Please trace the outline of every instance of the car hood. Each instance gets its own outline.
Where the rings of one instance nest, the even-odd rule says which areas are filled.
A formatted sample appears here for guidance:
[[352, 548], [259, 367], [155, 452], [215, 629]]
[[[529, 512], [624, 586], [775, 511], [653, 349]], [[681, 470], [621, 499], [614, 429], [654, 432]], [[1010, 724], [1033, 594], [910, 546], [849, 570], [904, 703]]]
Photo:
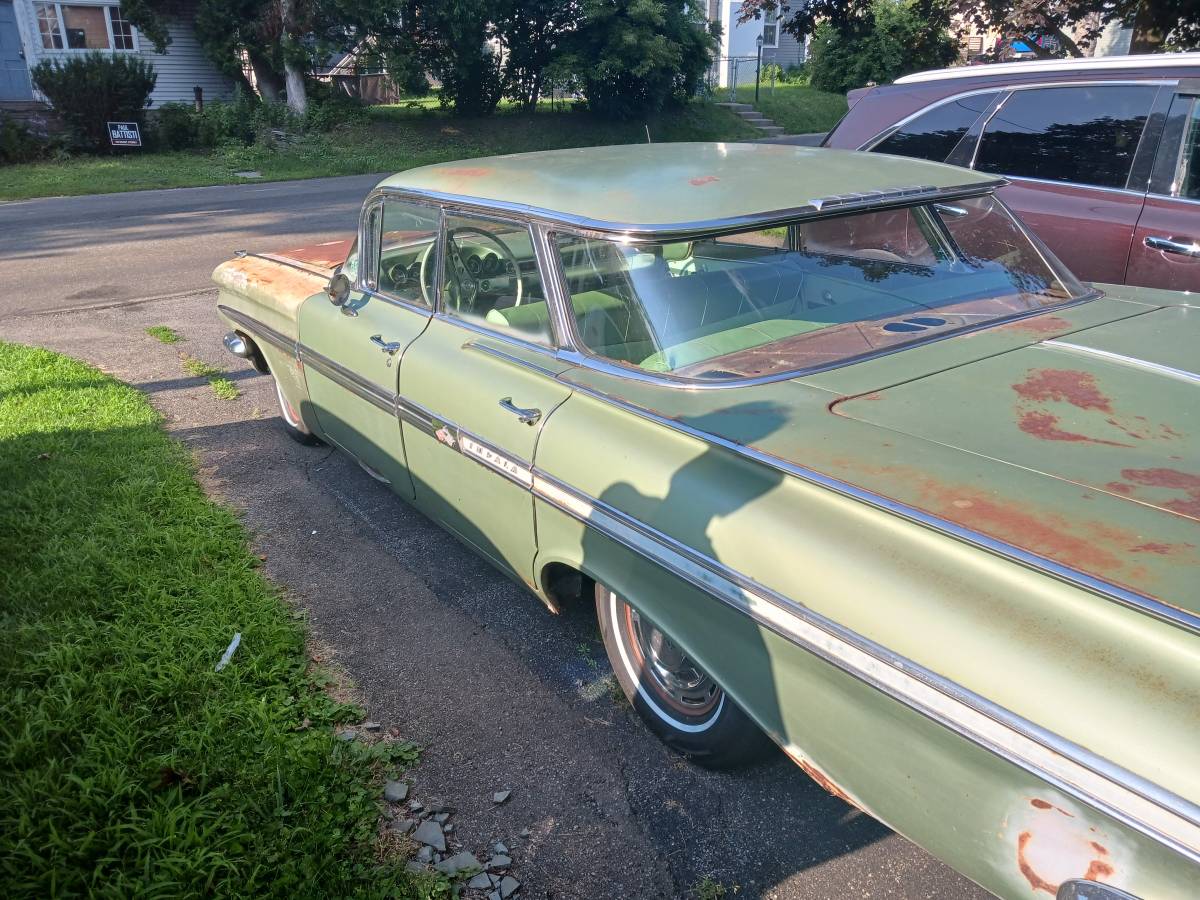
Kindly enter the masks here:
[[[1200, 612], [1194, 576], [1200, 561], [1200, 308], [1179, 305], [1139, 310], [1137, 315], [1074, 331], [831, 403], [834, 414], [921, 442], [907, 443], [905, 456], [928, 459], [921, 471], [893, 471], [892, 495], [1020, 547], [1192, 611]], [[952, 487], [940, 461], [943, 450], [956, 451], [958, 484]]]
[[332, 274], [333, 270], [345, 262], [354, 244], [354, 237], [334, 240], [298, 248], [277, 251], [262, 255], [297, 263], [309, 269], [318, 269]]

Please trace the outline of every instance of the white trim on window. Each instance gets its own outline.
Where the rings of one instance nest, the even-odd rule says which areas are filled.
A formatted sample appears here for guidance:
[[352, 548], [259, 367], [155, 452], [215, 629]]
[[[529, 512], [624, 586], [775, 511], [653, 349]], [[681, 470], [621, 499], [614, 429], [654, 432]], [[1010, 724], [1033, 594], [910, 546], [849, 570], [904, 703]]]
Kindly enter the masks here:
[[778, 9], [774, 10], [764, 10], [763, 15], [763, 41], [762, 45], [764, 49], [778, 49], [779, 45], [779, 37], [780, 25]]
[[[128, 25], [131, 48], [116, 48], [116, 36], [113, 23], [113, 11], [120, 13], [120, 4], [107, 0], [70, 0], [64, 3], [57, 0], [34, 0], [33, 4], [35, 19], [38, 24], [38, 36], [41, 43], [40, 52], [52, 54], [65, 53], [72, 54], [94, 52], [127, 53], [137, 53], [141, 50], [138, 32], [121, 14], [120, 20]], [[107, 48], [74, 48], [68, 45], [63, 8], [72, 6], [89, 7], [99, 7], [105, 9], [104, 20], [108, 44]], [[50, 17], [42, 17], [43, 10], [52, 11], [56, 33], [48, 34], [41, 29], [40, 22], [50, 21]], [[45, 42], [48, 37], [57, 39], [58, 46], [47, 47]]]

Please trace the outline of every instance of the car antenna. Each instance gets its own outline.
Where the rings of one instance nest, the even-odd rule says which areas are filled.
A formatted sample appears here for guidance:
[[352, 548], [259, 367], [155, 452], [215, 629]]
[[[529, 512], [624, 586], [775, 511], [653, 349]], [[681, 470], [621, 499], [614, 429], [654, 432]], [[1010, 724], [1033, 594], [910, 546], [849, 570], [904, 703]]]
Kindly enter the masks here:
[[646, 131], [647, 141], [648, 144], [652, 143], [649, 130], [648, 124], [644, 125]]

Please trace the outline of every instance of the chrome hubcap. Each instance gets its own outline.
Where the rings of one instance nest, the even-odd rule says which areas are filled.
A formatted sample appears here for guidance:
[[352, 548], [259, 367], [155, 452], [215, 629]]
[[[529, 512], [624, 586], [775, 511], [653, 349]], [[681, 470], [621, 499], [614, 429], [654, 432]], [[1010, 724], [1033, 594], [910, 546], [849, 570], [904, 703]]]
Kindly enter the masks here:
[[691, 716], [702, 715], [711, 710], [720, 699], [720, 690], [710, 676], [689, 659], [660, 629], [627, 606], [631, 636], [643, 663], [643, 669], [650, 677], [658, 693], [679, 711]]

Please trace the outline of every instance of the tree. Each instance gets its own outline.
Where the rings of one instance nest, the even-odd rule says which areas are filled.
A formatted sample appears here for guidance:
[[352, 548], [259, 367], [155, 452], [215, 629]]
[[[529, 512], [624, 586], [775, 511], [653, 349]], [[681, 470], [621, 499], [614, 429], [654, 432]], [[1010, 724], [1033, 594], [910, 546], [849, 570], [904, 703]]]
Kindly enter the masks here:
[[[918, 0], [917, 8], [935, 15], [940, 7], [952, 17], [982, 31], [995, 30], [1008, 35], [1021, 35], [1031, 39], [1046, 35], [1055, 36], [1064, 53], [1078, 57], [1092, 45], [1107, 26], [1114, 22], [1135, 28], [1134, 50], [1153, 50], [1165, 45], [1177, 50], [1200, 47], [1200, 4], [1195, 0]], [[814, 33], [819, 23], [826, 22], [838, 30], [859, 23], [869, 16], [873, 0], [809, 0], [806, 4], [782, 15], [785, 30], [801, 38]], [[765, 10], [775, 11], [780, 8], [780, 0], [744, 0], [741, 20], [760, 17]], [[1056, 55], [1030, 39], [1029, 45], [1036, 54], [1047, 56]]]
[[948, 32], [949, 18], [944, 7], [931, 6], [923, 11], [920, 0], [874, 0], [862, 16], [837, 25], [827, 22], [819, 23], [812, 37], [807, 67], [813, 86], [822, 90], [841, 93], [872, 83], [886, 83], [911, 72], [944, 66], [954, 62], [958, 55], [957, 43]]
[[683, 0], [582, 0], [583, 15], [577, 30], [570, 37], [561, 68], [572, 72], [594, 112], [618, 119], [656, 111], [694, 95], [712, 61], [716, 43], [697, 7]]
[[536, 106], [546, 82], [547, 75], [553, 71], [557, 59], [562, 56], [583, 14], [582, 4], [577, 0], [510, 0], [493, 5], [494, 30], [505, 56], [502, 70], [504, 95], [520, 103], [528, 111]]

